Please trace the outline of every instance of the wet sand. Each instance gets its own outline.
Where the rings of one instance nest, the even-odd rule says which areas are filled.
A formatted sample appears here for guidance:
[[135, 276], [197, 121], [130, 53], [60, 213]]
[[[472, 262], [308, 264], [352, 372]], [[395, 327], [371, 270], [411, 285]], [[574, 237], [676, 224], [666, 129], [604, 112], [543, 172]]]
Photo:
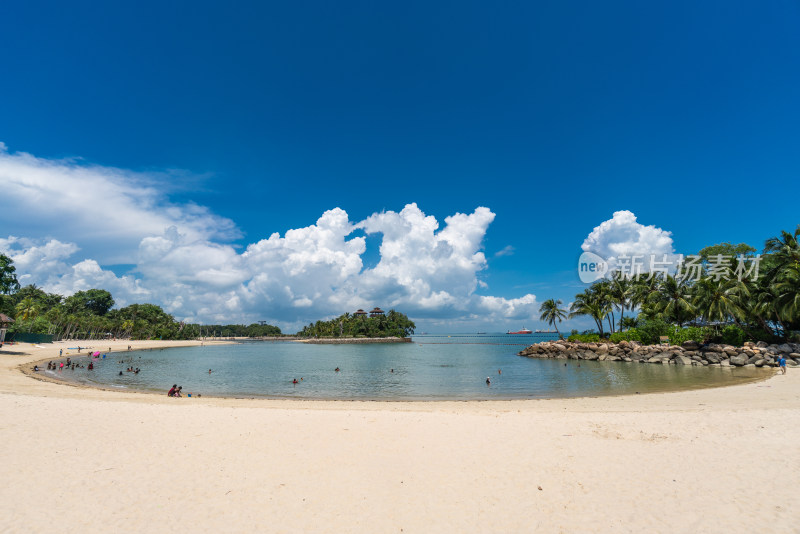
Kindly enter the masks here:
[[[38, 360], [56, 358], [58, 350], [79, 342], [45, 345], [6, 345], [0, 353], [0, 477], [0, 525], [3, 531], [64, 532], [183, 530], [197, 532], [288, 531], [387, 532], [743, 532], [747, 531], [796, 532], [799, 515], [793, 505], [793, 492], [800, 482], [800, 369], [758, 383], [675, 393], [571, 399], [446, 402], [365, 402], [179, 398], [63, 385], [28, 377], [19, 370]], [[169, 342], [86, 342], [98, 350], [174, 346]]]

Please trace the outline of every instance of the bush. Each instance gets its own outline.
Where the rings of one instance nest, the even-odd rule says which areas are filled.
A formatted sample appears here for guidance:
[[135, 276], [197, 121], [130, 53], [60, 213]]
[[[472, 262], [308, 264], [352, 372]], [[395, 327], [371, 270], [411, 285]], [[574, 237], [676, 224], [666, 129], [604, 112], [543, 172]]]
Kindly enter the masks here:
[[593, 342], [598, 342], [600, 339], [599, 334], [573, 334], [569, 336], [568, 341], [575, 342], [582, 342], [586, 343]]
[[669, 336], [671, 327], [673, 326], [660, 319], [656, 318], [647, 320], [636, 329], [640, 335], [640, 339], [642, 343], [650, 345], [660, 343], [660, 336]]
[[713, 335], [712, 330], [706, 327], [699, 327], [693, 326], [682, 328], [673, 325], [671, 331], [667, 334], [671, 344], [679, 345], [687, 341], [694, 341], [701, 344], [703, 343]]
[[735, 346], [742, 346], [747, 337], [746, 332], [736, 325], [727, 325], [722, 329], [721, 338], [723, 343]]
[[610, 341], [614, 343], [618, 343], [623, 340], [628, 341], [635, 341], [642, 342], [641, 334], [637, 328], [630, 328], [623, 332], [616, 332], [610, 335]]

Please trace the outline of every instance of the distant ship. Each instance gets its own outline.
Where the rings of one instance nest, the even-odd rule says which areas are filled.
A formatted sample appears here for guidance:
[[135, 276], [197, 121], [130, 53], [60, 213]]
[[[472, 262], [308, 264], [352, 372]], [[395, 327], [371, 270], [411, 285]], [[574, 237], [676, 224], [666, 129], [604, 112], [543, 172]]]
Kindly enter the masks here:
[[519, 331], [515, 331], [515, 332], [508, 331], [507, 334], [529, 334], [533, 333], [532, 331], [527, 329], [523, 327], [524, 328]]
[[539, 333], [559, 333], [555, 330], [538, 330], [538, 329], [534, 332]]

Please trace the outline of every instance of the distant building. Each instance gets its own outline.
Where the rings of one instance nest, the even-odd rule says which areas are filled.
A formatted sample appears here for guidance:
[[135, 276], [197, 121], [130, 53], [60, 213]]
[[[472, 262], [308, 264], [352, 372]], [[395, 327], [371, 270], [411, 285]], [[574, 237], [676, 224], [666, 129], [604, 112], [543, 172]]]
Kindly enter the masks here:
[[355, 317], [365, 317], [367, 316], [367, 312], [366, 312], [362, 309], [358, 309], [354, 314]]
[[375, 307], [370, 313], [370, 317], [375, 317], [384, 316], [384, 311], [377, 307]]

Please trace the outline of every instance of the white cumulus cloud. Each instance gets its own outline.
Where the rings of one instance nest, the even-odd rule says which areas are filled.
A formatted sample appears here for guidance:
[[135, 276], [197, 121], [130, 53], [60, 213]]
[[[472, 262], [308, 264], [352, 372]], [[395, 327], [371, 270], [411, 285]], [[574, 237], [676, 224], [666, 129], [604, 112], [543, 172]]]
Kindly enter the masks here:
[[612, 266], [616, 264], [617, 259], [623, 256], [632, 257], [637, 257], [636, 264], [641, 265], [641, 272], [649, 271], [651, 259], [655, 262], [661, 262], [665, 260], [675, 266], [678, 257], [675, 252], [671, 232], [664, 230], [653, 225], [644, 225], [638, 222], [636, 215], [630, 211], [624, 210], [614, 212], [612, 218], [603, 222], [598, 226], [594, 228], [584, 241], [581, 247], [584, 252], [592, 252], [609, 261]]
[[[164, 173], [146, 173], [88, 164], [76, 159], [46, 159], [23, 153], [11, 153], [0, 144], [0, 212], [8, 237], [0, 238], [0, 250], [13, 258], [22, 284], [34, 283], [48, 291], [66, 295], [92, 288], [108, 289], [120, 306], [138, 302], [156, 303], [179, 319], [210, 323], [267, 320], [291, 331], [311, 321], [366, 307], [396, 308], [414, 318], [459, 323], [534, 319], [538, 310], [534, 294], [513, 298], [479, 295], [476, 291], [488, 289], [477, 277], [488, 265], [482, 242], [495, 215], [488, 207], [477, 207], [470, 213], [454, 213], [441, 222], [412, 203], [397, 211], [375, 213], [360, 221], [351, 221], [347, 211], [337, 207], [323, 212], [314, 223], [237, 248], [230, 242], [240, 235], [233, 221], [216, 216], [209, 208], [189, 203], [175, 204], [159, 184], [170, 177]], [[380, 237], [379, 262], [367, 269], [362, 259], [368, 249], [365, 234]], [[109, 267], [121, 263], [131, 266], [118, 275]]]

